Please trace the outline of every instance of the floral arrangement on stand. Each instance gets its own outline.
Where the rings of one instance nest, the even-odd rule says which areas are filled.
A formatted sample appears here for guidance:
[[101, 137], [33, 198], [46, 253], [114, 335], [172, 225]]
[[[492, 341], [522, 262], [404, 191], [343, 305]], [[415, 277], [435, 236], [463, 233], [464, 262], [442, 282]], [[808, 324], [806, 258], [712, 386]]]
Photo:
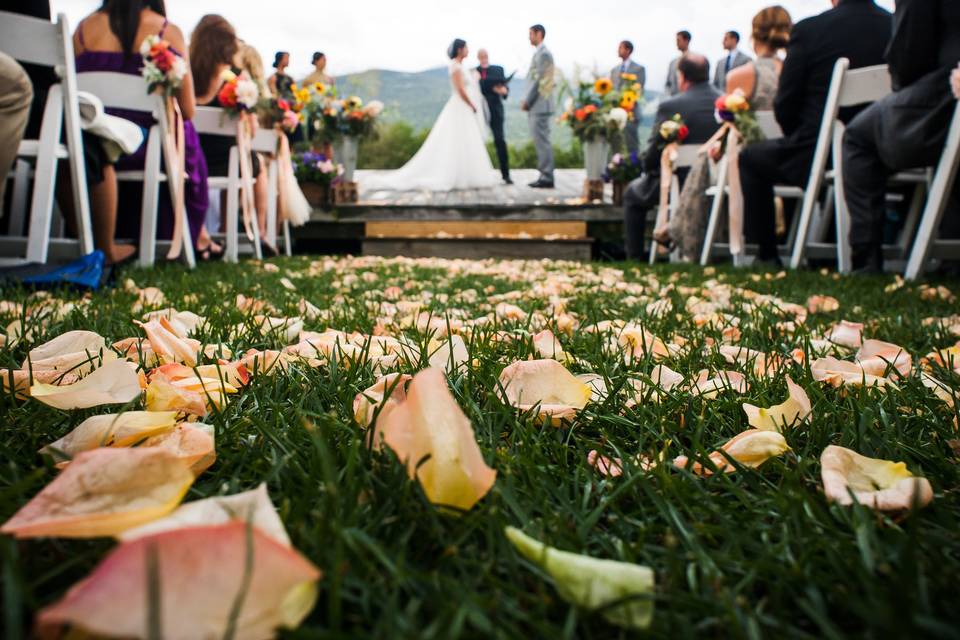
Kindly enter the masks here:
[[729, 95], [719, 97], [715, 104], [715, 116], [719, 124], [727, 124], [736, 128], [744, 144], [748, 145], [757, 142], [762, 141], [765, 137], [760, 127], [754, 111], [742, 91], [738, 89]]
[[332, 190], [335, 185], [339, 183], [344, 172], [344, 166], [336, 163], [324, 154], [311, 151], [293, 153], [292, 159], [295, 177], [310, 204], [326, 209], [333, 207]]
[[[608, 78], [599, 78], [594, 83], [580, 82], [576, 94], [571, 96], [567, 100], [564, 113], [560, 116], [560, 120], [567, 123], [576, 137], [582, 142], [589, 142], [601, 139], [605, 140], [614, 147], [618, 146], [623, 130], [631, 117], [631, 113], [639, 98], [635, 91], [627, 90], [631, 94], [624, 98], [624, 92], [613, 91], [613, 82]], [[629, 106], [629, 110], [624, 105]]]
[[625, 186], [642, 175], [643, 169], [641, 160], [637, 152], [626, 154], [617, 153], [613, 155], [604, 175], [604, 181], [612, 183], [613, 187], [613, 199], [614, 205], [619, 206], [623, 201], [623, 193]]
[[354, 96], [343, 98], [338, 97], [336, 89], [319, 83], [303, 90], [309, 92], [309, 99], [305, 101], [305, 121], [309, 129], [309, 138], [316, 144], [336, 144], [348, 136], [358, 140], [373, 136], [376, 131], [375, 125], [384, 108], [383, 102], [374, 100], [365, 106], [361, 98]]

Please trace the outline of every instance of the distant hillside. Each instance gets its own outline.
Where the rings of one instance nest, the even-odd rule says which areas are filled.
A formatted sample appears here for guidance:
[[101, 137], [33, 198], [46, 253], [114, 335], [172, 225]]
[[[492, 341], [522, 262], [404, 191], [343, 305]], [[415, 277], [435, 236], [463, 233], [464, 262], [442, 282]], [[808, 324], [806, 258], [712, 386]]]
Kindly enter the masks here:
[[[430, 128], [450, 96], [450, 90], [447, 69], [442, 67], [415, 73], [410, 73], [381, 70], [371, 70], [338, 78], [337, 84], [341, 94], [361, 96], [364, 100], [379, 99], [387, 106], [384, 117], [387, 121], [404, 121], [419, 129]], [[511, 97], [505, 102], [507, 118], [506, 131], [508, 142], [512, 144], [522, 144], [530, 139], [526, 114], [520, 110], [520, 102], [527, 86], [526, 80], [518, 77], [511, 84]], [[554, 143], [566, 146], [570, 140], [569, 129], [557, 124], [554, 128]], [[648, 104], [642, 126], [649, 128], [652, 115]], [[657, 94], [650, 92], [648, 99], [653, 100]]]

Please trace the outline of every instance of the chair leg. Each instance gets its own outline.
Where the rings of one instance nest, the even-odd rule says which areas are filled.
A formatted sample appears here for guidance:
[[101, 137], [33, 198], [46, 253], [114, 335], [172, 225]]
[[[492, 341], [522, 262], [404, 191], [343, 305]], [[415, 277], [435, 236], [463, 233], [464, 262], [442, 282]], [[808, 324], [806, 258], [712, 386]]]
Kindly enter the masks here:
[[923, 271], [930, 254], [936, 233], [945, 210], [953, 186], [960, 161], [960, 102], [958, 102], [941, 158], [930, 190], [930, 194], [918, 229], [917, 236], [908, 263], [905, 276], [909, 280], [915, 280]]
[[277, 233], [277, 220], [278, 174], [279, 174], [277, 160], [269, 161], [268, 176], [268, 194], [267, 198], [268, 206], [266, 214], [266, 239], [268, 243], [276, 247], [278, 242]]
[[31, 178], [30, 174], [32, 169], [29, 163], [23, 160], [17, 160], [14, 176], [14, 185], [11, 206], [11, 216], [9, 230], [9, 236], [20, 237], [25, 235], [27, 208]]
[[52, 220], [54, 196], [58, 164], [56, 153], [63, 127], [63, 107], [62, 92], [59, 85], [53, 85], [49, 92], [44, 114], [34, 178], [33, 200], [31, 209], [26, 258], [28, 262], [47, 263]]
[[726, 193], [727, 183], [727, 175], [729, 159], [725, 156], [720, 165], [718, 172], [717, 191], [712, 203], [707, 229], [701, 254], [700, 262], [701, 266], [707, 266], [709, 263], [718, 228]]
[[285, 220], [283, 223], [283, 231], [284, 239], [285, 255], [289, 257], [292, 256], [292, 242], [291, 237], [290, 226], [289, 221]]
[[851, 251], [848, 235], [849, 231], [849, 212], [845, 198], [843, 166], [843, 139], [845, 128], [841, 122], [837, 122], [834, 127], [833, 138], [833, 151], [835, 178], [832, 186], [833, 192], [833, 205], [835, 217], [837, 260], [837, 268], [839, 273], [846, 274], [852, 270]]
[[227, 207], [225, 218], [226, 228], [225, 232], [226, 252], [225, 259], [230, 262], [238, 263], [238, 217], [240, 180], [239, 175], [239, 157], [237, 148], [233, 147], [230, 152], [228, 170]]
[[150, 131], [147, 145], [143, 187], [143, 197], [141, 217], [141, 230], [139, 248], [139, 265], [143, 267], [151, 267], [155, 264], [157, 244], [157, 224], [159, 200], [161, 153], [160, 129], [154, 125]]
[[923, 210], [928, 183], [919, 183], [915, 189], [904, 225], [899, 235], [897, 242], [898, 254], [907, 258], [911, 245], [911, 243], [916, 232], [920, 217]]

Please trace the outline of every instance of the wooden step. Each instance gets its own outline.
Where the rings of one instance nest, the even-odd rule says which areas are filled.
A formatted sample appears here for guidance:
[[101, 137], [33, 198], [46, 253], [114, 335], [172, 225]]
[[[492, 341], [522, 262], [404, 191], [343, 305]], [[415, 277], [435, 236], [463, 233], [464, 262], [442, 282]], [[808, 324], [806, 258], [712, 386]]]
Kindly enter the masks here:
[[529, 239], [446, 238], [365, 237], [362, 242], [362, 255], [389, 257], [403, 256], [416, 258], [431, 257], [453, 259], [483, 259], [494, 258], [517, 259], [542, 259], [588, 261], [592, 258], [593, 238], [561, 240]]
[[516, 221], [466, 221], [462, 220], [432, 221], [400, 220], [387, 222], [383, 221], [366, 222], [365, 234], [367, 238], [474, 238], [497, 239], [513, 238], [538, 239], [548, 238], [561, 239], [584, 239], [587, 234], [587, 224], [583, 221], [538, 221], [534, 220]]

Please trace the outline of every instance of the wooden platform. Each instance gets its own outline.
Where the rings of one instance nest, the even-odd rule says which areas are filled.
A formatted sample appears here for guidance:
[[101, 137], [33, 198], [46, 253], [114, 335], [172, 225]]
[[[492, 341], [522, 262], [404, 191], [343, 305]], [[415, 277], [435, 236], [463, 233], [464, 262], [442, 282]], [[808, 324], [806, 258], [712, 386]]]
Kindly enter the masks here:
[[358, 171], [355, 177], [359, 185], [359, 203], [338, 206], [332, 211], [315, 210], [307, 227], [294, 230], [295, 237], [310, 251], [312, 247], [334, 243], [348, 244], [367, 255], [423, 257], [508, 258], [517, 257], [590, 260], [594, 247], [594, 232], [600, 227], [608, 228], [622, 223], [622, 209], [611, 204], [612, 190], [608, 185], [603, 201], [585, 202], [581, 196], [586, 173], [582, 170], [561, 170], [556, 173], [556, 189], [547, 190], [533, 189], [526, 185], [537, 178], [536, 170], [518, 170], [513, 172], [514, 185], [503, 185], [489, 189], [442, 192], [367, 190], [363, 184], [374, 172]]

